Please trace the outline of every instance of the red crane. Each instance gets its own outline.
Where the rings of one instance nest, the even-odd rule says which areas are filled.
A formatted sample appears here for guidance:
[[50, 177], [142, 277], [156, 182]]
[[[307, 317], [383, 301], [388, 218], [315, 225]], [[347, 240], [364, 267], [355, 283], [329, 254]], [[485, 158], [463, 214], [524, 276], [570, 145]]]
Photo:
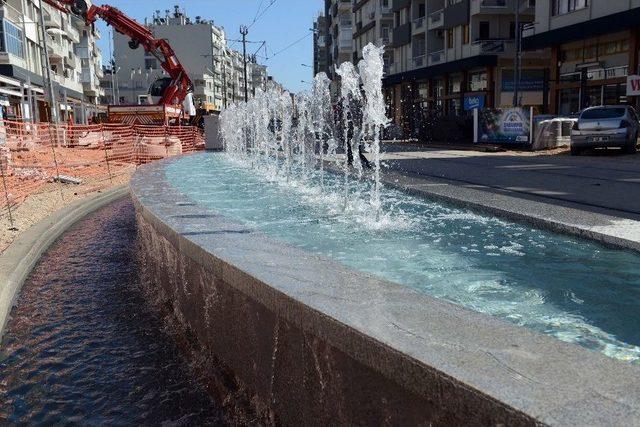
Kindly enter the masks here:
[[161, 98], [157, 105], [171, 106], [183, 103], [188, 94], [193, 91], [193, 85], [186, 70], [178, 59], [175, 53], [167, 41], [163, 39], [157, 39], [149, 29], [130, 18], [118, 9], [108, 5], [98, 6], [94, 5], [88, 6], [86, 0], [42, 0], [53, 7], [66, 13], [72, 13], [83, 18], [87, 25], [93, 25], [99, 17], [118, 32], [130, 38], [129, 47], [136, 50], [140, 45], [158, 60], [169, 76], [156, 82], [153, 87], [161, 86]]

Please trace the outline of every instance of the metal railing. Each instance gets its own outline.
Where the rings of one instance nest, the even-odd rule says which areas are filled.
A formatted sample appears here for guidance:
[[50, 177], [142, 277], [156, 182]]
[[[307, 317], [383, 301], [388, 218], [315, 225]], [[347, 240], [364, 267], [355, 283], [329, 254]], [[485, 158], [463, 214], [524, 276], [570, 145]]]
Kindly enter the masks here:
[[429, 14], [429, 26], [432, 27], [440, 26], [444, 24], [443, 14], [444, 10], [445, 9], [441, 9], [436, 11]]
[[424, 16], [420, 17], [419, 17], [413, 20], [413, 30], [419, 30], [424, 28], [424, 24], [425, 18]]

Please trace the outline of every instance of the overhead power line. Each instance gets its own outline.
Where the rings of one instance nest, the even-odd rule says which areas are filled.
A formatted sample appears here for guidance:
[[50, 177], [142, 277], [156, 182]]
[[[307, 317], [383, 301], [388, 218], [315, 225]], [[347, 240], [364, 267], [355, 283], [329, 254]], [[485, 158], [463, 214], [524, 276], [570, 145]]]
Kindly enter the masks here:
[[285, 47], [273, 53], [271, 56], [267, 58], [267, 60], [272, 58], [279, 54], [284, 52], [289, 49], [295, 45], [299, 43], [313, 34], [312, 32], [308, 32], [308, 33], [298, 39], [297, 39]]

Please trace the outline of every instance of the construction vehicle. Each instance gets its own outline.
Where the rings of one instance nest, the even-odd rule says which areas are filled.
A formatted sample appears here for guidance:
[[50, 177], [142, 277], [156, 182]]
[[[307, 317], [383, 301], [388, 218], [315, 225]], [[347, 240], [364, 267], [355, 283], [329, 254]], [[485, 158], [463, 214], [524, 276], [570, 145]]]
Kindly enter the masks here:
[[71, 13], [82, 18], [88, 26], [93, 26], [99, 17], [116, 31], [130, 38], [129, 45], [130, 49], [136, 49], [142, 46], [146, 52], [154, 56], [159, 62], [169, 77], [164, 77], [157, 80], [152, 84], [149, 93], [152, 100], [159, 99], [156, 104], [130, 105], [109, 105], [108, 110], [108, 121], [114, 123], [141, 124], [179, 124], [189, 121], [191, 116], [195, 116], [195, 109], [192, 96], [193, 86], [186, 70], [167, 41], [163, 39], [156, 39], [150, 29], [130, 18], [117, 8], [107, 5], [89, 5], [86, 0], [42, 0], [47, 4], [65, 13]]

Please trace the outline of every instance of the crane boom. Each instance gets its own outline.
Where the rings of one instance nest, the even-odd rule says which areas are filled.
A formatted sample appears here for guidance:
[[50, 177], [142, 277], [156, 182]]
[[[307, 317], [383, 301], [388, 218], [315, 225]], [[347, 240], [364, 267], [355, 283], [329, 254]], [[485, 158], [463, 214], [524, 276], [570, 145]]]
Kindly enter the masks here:
[[171, 79], [171, 83], [166, 88], [158, 104], [163, 105], [171, 105], [182, 104], [186, 97], [193, 89], [193, 85], [184, 66], [179, 61], [174, 51], [166, 40], [155, 38], [152, 32], [147, 28], [129, 17], [117, 8], [107, 5], [98, 6], [94, 5], [88, 6], [85, 0], [42, 0], [48, 4], [62, 11], [75, 14], [83, 18], [87, 25], [93, 25], [99, 18], [113, 27], [116, 31], [129, 37], [129, 47], [135, 49], [141, 46], [158, 60]]

